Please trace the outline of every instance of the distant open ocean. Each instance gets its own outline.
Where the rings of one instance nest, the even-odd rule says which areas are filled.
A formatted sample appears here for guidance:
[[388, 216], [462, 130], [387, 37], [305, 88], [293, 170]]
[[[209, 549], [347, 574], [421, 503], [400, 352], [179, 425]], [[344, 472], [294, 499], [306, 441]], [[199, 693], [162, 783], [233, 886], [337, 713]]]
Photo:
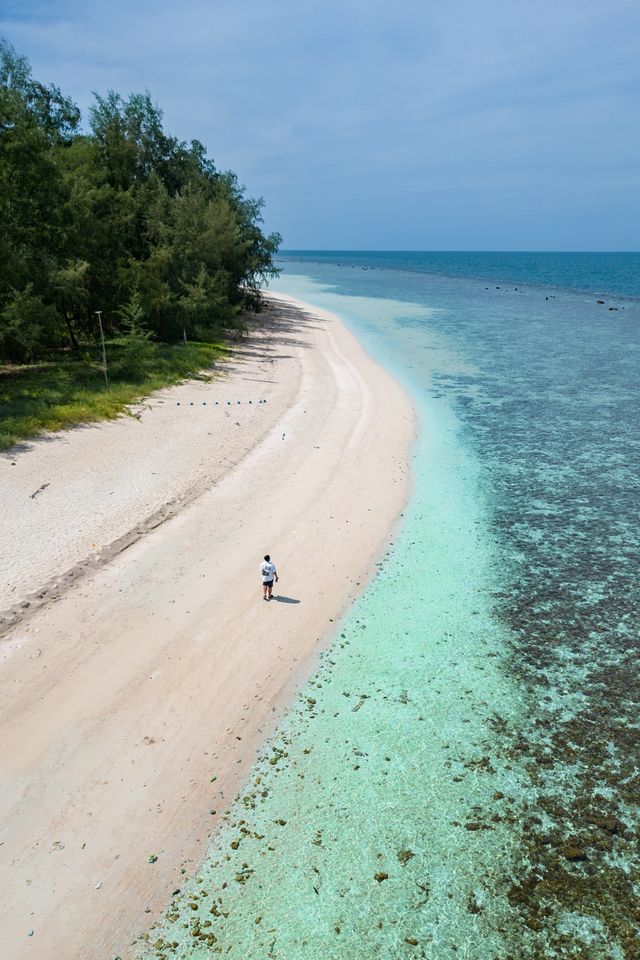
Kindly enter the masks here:
[[177, 906], [161, 937], [178, 945], [175, 956], [197, 958], [220, 954], [237, 960], [394, 960], [400, 958], [494, 960], [636, 960], [640, 955], [638, 808], [640, 493], [640, 254], [289, 252], [281, 253], [282, 275], [271, 287], [340, 314], [370, 352], [411, 392], [422, 425], [413, 455], [414, 491], [391, 547], [259, 764], [195, 884], [222, 890], [210, 926], [194, 935], [187, 905]]
[[282, 251], [280, 263], [286, 271], [295, 270], [294, 263], [312, 264], [316, 266], [346, 266], [356, 269], [381, 269], [465, 279], [520, 283], [524, 285], [548, 286], [575, 291], [607, 293], [640, 298], [640, 253], [597, 253], [589, 252], [567, 253], [539, 252], [442, 252], [326, 251]]

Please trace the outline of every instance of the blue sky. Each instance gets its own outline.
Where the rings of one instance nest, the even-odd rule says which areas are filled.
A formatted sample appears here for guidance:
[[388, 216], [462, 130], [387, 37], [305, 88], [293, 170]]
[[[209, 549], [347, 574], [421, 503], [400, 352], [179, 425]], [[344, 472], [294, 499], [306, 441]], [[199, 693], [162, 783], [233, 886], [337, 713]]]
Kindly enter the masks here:
[[30, 60], [37, 79], [58, 84], [86, 112], [93, 91], [129, 93], [148, 89], [164, 111], [166, 130], [182, 138], [203, 140], [219, 167], [234, 169], [253, 195], [266, 198], [266, 226], [283, 234], [285, 248], [638, 250], [640, 241], [640, 2], [627, 0], [394, 0], [209, 0], [110, 2], [0, 0], [0, 31]]

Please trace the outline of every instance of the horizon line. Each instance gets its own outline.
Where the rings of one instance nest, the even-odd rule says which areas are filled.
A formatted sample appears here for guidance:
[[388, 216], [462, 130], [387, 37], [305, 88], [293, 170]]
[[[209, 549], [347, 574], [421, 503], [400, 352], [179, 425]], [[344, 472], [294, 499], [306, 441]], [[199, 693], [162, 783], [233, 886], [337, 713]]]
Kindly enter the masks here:
[[320, 247], [292, 247], [288, 248], [280, 248], [276, 253], [472, 253], [476, 254], [491, 253], [523, 253], [530, 254], [534, 253], [565, 254], [640, 254], [640, 250], [581, 250], [523, 249], [503, 250], [497, 249], [464, 249], [460, 248], [454, 249], [392, 248], [342, 248]]

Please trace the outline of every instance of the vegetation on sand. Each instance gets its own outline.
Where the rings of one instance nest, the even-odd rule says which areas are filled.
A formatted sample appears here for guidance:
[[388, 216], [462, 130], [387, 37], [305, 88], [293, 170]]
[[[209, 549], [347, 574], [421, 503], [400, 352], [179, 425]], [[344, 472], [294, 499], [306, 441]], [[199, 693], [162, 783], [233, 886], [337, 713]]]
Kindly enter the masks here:
[[[58, 430], [80, 423], [117, 417], [132, 403], [154, 390], [177, 382], [188, 376], [206, 377], [195, 372], [205, 370], [225, 351], [221, 345], [206, 343], [155, 344], [152, 355], [147, 358], [135, 379], [119, 378], [110, 380], [109, 390], [105, 388], [103, 372], [100, 365], [85, 358], [59, 357], [54, 356], [40, 363], [28, 365], [7, 365], [0, 368], [0, 450], [6, 449], [22, 439], [35, 436], [44, 430]], [[117, 357], [118, 345], [109, 341], [107, 348], [110, 355]]]
[[[246, 309], [260, 310], [260, 286], [277, 273], [273, 259], [281, 238], [262, 232], [262, 201], [249, 198], [233, 173], [219, 171], [199, 141], [182, 142], [164, 132], [161, 111], [146, 94], [95, 96], [87, 130], [81, 129], [79, 108], [56, 87], [34, 80], [28, 61], [0, 37], [0, 372], [2, 445], [44, 429], [115, 414], [132, 398], [209, 365], [228, 331], [242, 329]], [[107, 343], [109, 374], [108, 392], [102, 369], [99, 311]]]

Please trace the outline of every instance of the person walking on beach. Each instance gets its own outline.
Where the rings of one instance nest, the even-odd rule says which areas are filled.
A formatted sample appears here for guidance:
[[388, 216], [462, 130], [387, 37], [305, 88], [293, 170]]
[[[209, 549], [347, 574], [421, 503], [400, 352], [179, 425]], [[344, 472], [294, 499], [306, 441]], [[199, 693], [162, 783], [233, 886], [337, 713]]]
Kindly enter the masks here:
[[263, 590], [263, 599], [269, 601], [272, 597], [273, 580], [278, 581], [278, 577], [275, 564], [271, 560], [270, 555], [266, 554], [260, 568], [260, 573], [262, 578]]

